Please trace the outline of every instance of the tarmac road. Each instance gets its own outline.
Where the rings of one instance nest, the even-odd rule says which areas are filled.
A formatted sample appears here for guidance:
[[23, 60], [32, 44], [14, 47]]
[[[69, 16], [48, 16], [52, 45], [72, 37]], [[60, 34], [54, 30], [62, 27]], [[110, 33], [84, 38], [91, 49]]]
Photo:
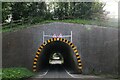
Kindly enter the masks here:
[[72, 74], [68, 71], [61, 65], [59, 64], [55, 64], [57, 65], [50, 65], [49, 69], [44, 72], [43, 71], [41, 75], [41, 73], [37, 73], [39, 74], [27, 80], [118, 80], [116, 79], [109, 79], [102, 77], [90, 75], [75, 74]]
[[37, 75], [36, 78], [73, 78], [69, 73], [63, 66], [59, 64], [54, 64], [56, 65], [50, 65], [49, 69], [43, 74], [41, 75]]

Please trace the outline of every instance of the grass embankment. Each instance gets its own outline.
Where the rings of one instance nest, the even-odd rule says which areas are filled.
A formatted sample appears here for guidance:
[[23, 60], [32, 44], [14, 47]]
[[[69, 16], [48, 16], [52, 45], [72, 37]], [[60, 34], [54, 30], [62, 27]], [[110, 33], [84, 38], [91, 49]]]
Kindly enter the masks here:
[[[35, 25], [46, 24], [47, 23], [54, 22], [51, 20], [47, 20], [45, 21], [40, 21], [42, 22], [31, 24], [29, 23], [21, 24], [22, 25], [12, 24], [12, 27], [11, 25], [3, 26], [1, 26], [5, 28], [1, 29], [0, 28], [0, 32], [10, 32], [22, 29], [32, 27]], [[14, 26], [13, 27], [13, 25], [14, 25]]]
[[2, 29], [2, 32], [7, 32], [14, 31], [25, 28], [31, 27], [35, 25], [46, 24], [46, 23], [57, 22], [61, 22], [70, 23], [74, 23], [86, 25], [95, 25], [107, 27], [112, 27], [117, 28], [118, 27], [118, 23], [112, 20], [111, 22], [111, 20], [107, 21], [91, 20], [87, 20], [73, 19], [75, 20], [71, 19], [66, 19], [68, 20], [48, 20], [42, 21], [32, 24], [27, 23], [27, 24], [20, 25], [10, 26], [12, 25], [2, 26], [7, 28]]
[[118, 23], [116, 21], [110, 20], [101, 21], [99, 20], [82, 20], [76, 19], [74, 20], [61, 20], [61, 22], [72, 23], [74, 23], [86, 25], [96, 25], [106, 27], [112, 27], [117, 28], [118, 27]]
[[1, 73], [2, 77], [2, 80], [23, 80], [30, 77], [34, 75], [34, 73], [33, 73], [27, 69], [25, 68], [3, 68], [2, 71], [2, 75]]

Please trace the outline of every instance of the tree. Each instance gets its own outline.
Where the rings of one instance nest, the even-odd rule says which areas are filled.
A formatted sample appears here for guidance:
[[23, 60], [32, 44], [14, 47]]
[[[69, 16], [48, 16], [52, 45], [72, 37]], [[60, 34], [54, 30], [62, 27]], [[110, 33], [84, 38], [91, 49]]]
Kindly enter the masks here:
[[99, 19], [104, 16], [104, 12], [105, 12], [103, 9], [105, 5], [105, 4], [98, 2], [60, 2], [55, 4], [58, 4], [54, 6], [54, 15], [58, 17], [60, 20], [61, 18], [64, 19], [64, 16], [68, 16], [68, 18], [71, 18], [69, 16], [71, 16], [75, 18], [84, 19]]
[[105, 13], [106, 11], [102, 9], [105, 7], [105, 4], [99, 2], [95, 2], [92, 4], [91, 13], [91, 17], [93, 17], [93, 19], [105, 19], [105, 18], [107, 14]]
[[11, 3], [7, 2], [3, 2], [2, 8], [2, 12], [3, 16], [2, 21], [5, 22], [5, 21], [8, 17], [8, 15], [12, 15], [12, 19], [14, 20], [18, 20], [28, 18], [30, 18], [30, 20], [35, 20], [35, 22], [40, 20], [53, 19], [51, 18], [56, 17], [61, 20], [64, 19], [77, 19], [75, 18], [80, 19], [101, 19], [105, 17], [105, 11], [103, 9], [105, 5], [106, 4], [104, 4], [100, 2], [54, 2], [50, 3], [42, 2], [13, 2]]
[[46, 12], [46, 3], [44, 2], [32, 2], [31, 4], [30, 2], [29, 11], [29, 16], [34, 17], [44, 17]]
[[19, 20], [23, 18], [26, 18], [28, 15], [28, 9], [29, 11], [28, 7], [28, 3], [22, 2], [15, 2], [11, 3], [12, 10], [11, 11], [12, 15], [12, 19], [15, 20]]
[[[57, 16], [59, 19], [64, 19], [64, 17], [69, 15], [68, 9], [69, 10], [69, 3], [68, 2], [57, 2], [56, 5], [54, 5], [54, 16]], [[55, 4], [55, 3], [54, 4]]]
[[10, 15], [10, 10], [11, 10], [10, 6], [11, 4], [6, 2], [2, 2], [2, 22], [4, 23], [7, 18], [8, 20], [8, 15]]

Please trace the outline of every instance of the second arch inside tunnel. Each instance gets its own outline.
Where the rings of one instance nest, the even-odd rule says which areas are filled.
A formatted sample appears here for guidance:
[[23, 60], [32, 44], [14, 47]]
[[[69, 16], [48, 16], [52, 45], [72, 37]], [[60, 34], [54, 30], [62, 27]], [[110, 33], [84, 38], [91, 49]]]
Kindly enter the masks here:
[[76, 58], [76, 54], [74, 52], [73, 48], [71, 46], [64, 42], [60, 41], [53, 41], [51, 42], [46, 44], [42, 50], [41, 51], [41, 52], [37, 61], [38, 61], [36, 70], [39, 71], [47, 69], [50, 69], [48, 68], [52, 65], [57, 65], [55, 64], [50, 64], [50, 60], [51, 56], [55, 54], [55, 53], [59, 53], [63, 59], [60, 59], [64, 62], [60, 64], [62, 66], [66, 69], [70, 71], [68, 72], [77, 73], [81, 73], [81, 71], [82, 70], [78, 69], [79, 62], [78, 64], [78, 59]]

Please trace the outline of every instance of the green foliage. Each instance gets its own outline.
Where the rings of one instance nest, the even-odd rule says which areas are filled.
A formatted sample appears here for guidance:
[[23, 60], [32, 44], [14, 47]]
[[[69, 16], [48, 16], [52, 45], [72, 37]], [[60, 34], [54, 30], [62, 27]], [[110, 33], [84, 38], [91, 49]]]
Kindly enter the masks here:
[[113, 22], [116, 20], [112, 21], [114, 20], [110, 21], [106, 21], [96, 20], [91, 20], [77, 19], [69, 19], [65, 20], [41, 20], [37, 22], [39, 23], [34, 22], [36, 23], [31, 23], [29, 20], [29, 23], [27, 23], [20, 25], [15, 24], [3, 26], [5, 27], [2, 29], [2, 32], [8, 32], [15, 31], [26, 28], [35, 26], [36, 25], [44, 24], [54, 22], [59, 22], [72, 23], [76, 23], [74, 24], [78, 23], [76, 24], [90, 25], [98, 25], [102, 27], [102, 26], [105, 27], [109, 27], [118, 28], [118, 26], [117, 22]]
[[7, 18], [8, 20], [8, 15], [12, 15], [13, 22], [15, 20], [25, 19], [24, 18], [32, 17], [33, 19], [37, 17], [43, 19], [53, 19], [53, 17], [57, 17], [59, 20], [70, 19], [74, 19], [72, 18], [77, 19], [75, 18], [84, 19], [99, 19], [103, 18], [105, 14], [103, 9], [105, 5], [106, 4], [104, 4], [100, 2], [53, 2], [49, 3], [43, 2], [10, 2], [12, 3], [7, 2], [3, 2], [2, 6], [3, 20], [2, 20], [4, 23]]
[[10, 3], [2, 2], [2, 22], [6, 22], [5, 21], [8, 17], [8, 16], [11, 12], [10, 13], [11, 7], [10, 9], [11, 4]]
[[104, 14], [105, 11], [103, 9], [105, 5], [105, 4], [98, 2], [59, 2], [55, 4], [58, 4], [54, 6], [54, 16], [56, 16], [60, 19], [66, 19], [67, 16], [70, 20], [70, 17], [74, 17], [76, 20], [76, 18], [83, 19], [100, 19], [104, 17], [105, 13]]
[[36, 25], [44, 24], [52, 22], [56, 22], [52, 20], [46, 20], [38, 23], [33, 24], [31, 20], [31, 22], [20, 25], [14, 24], [14, 23], [11, 25], [5, 25], [3, 29], [1, 30], [0, 31], [1, 32], [8, 32], [17, 31], [23, 29], [32, 27]]
[[2, 5], [2, 15], [3, 13], [2, 18], [2, 20], [4, 23], [7, 18], [8, 20], [8, 15], [12, 15], [12, 19], [13, 21], [22, 19], [30, 17], [31, 17], [35, 18], [33, 17], [44, 18], [45, 16], [46, 11], [47, 13], [46, 9], [46, 5], [45, 2], [3, 2]]
[[[59, 20], [63, 19], [66, 15], [67, 17], [69, 13], [68, 12], [69, 8], [68, 10], [69, 6], [69, 3], [67, 2], [57, 2], [55, 6], [54, 7], [54, 15], [56, 18], [57, 16]], [[55, 3], [54, 2], [54, 4], [55, 4]]]
[[39, 23], [43, 21], [43, 19], [38, 17], [34, 17], [31, 22], [31, 24], [34, 24]]
[[101, 26], [106, 27], [111, 27], [118, 28], [117, 22], [112, 22], [114, 21], [111, 22], [107, 20], [104, 21], [100, 20], [92, 20], [78, 19], [73, 19], [75, 20], [71, 19], [67, 19], [69, 20], [57, 20], [60, 22], [73, 23], [81, 24], [86, 25], [97, 25], [103, 27]]
[[29, 11], [28, 13], [29, 15], [28, 16], [32, 17], [36, 17], [43, 18], [45, 16], [46, 10], [46, 6], [45, 2], [33, 2], [31, 3], [26, 3], [30, 6], [28, 7]]
[[0, 80], [2, 77], [2, 69], [0, 67]]
[[62, 22], [74, 23], [83, 24], [91, 24], [91, 21], [89, 20], [84, 20], [80, 19], [82, 20], [78, 19], [74, 19], [74, 20], [69, 19], [67, 20], [62, 20]]
[[21, 80], [22, 78], [22, 80], [29, 77], [33, 76], [34, 74], [27, 69], [25, 68], [3, 68], [2, 71], [2, 80]]
[[[7, 29], [12, 28], [10, 29], [14, 29], [15, 26], [17, 28], [22, 26], [22, 29], [24, 25], [30, 25], [40, 23], [46, 22], [46, 20], [50, 20], [48, 22], [51, 20], [62, 20], [62, 22], [78, 23], [83, 24], [95, 24], [100, 25], [102, 24], [98, 22], [100, 21], [98, 20], [104, 20], [104, 19], [106, 15], [104, 10], [103, 9], [105, 5], [106, 4], [104, 4], [100, 2], [52, 2], [48, 3], [44, 2], [3, 2], [2, 5], [2, 21], [4, 24], [9, 15], [12, 15], [12, 19], [10, 23], [3, 25], [3, 28], [8, 27]], [[106, 24], [106, 23], [101, 23], [103, 24], [107, 25]], [[97, 21], [92, 21], [95, 20]]]
[[[11, 3], [11, 8], [12, 8], [11, 12], [12, 14], [13, 20], [20, 20], [24, 15], [23, 16], [24, 8], [24, 3], [20, 3], [22, 2], [18, 3], [14, 2], [15, 3]], [[22, 9], [23, 9], [23, 10], [22, 11]]]

